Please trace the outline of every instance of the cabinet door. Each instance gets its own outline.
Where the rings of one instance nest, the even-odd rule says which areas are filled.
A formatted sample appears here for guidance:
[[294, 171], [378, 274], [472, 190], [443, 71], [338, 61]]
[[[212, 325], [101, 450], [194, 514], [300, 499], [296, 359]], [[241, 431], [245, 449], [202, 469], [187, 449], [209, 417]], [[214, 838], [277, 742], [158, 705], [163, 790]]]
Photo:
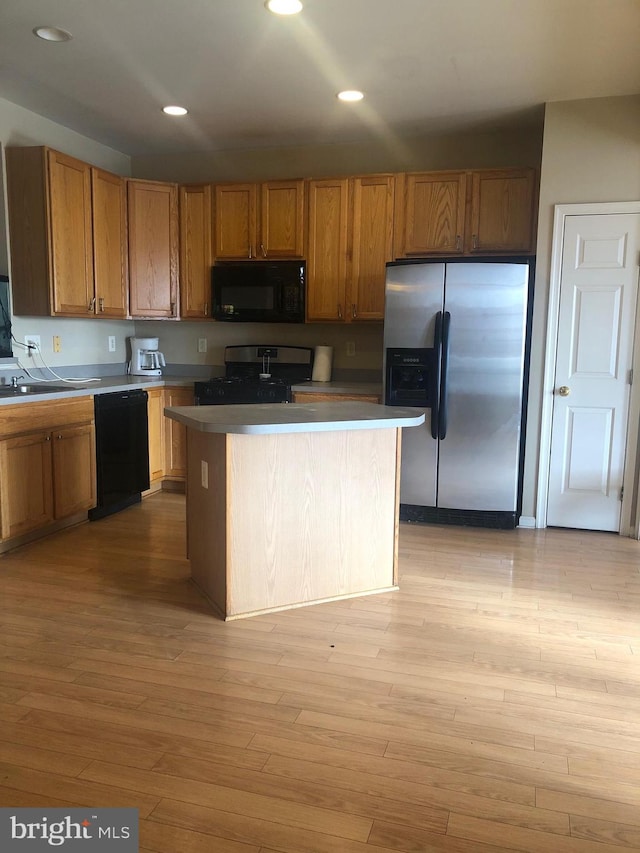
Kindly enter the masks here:
[[535, 218], [534, 211], [535, 189], [535, 171], [531, 169], [480, 171], [472, 173], [472, 197], [467, 251], [473, 253], [493, 252], [528, 253], [533, 252]]
[[256, 256], [256, 236], [257, 224], [256, 211], [257, 189], [256, 184], [221, 184], [215, 186], [215, 243], [214, 254], [217, 259], [248, 259]]
[[149, 470], [151, 483], [160, 479], [164, 476], [165, 453], [164, 446], [164, 397], [162, 388], [148, 389], [148, 418], [149, 440]]
[[260, 184], [260, 237], [256, 253], [258, 257], [271, 258], [304, 258], [304, 180], [274, 181]]
[[91, 171], [93, 223], [93, 254], [95, 297], [94, 311], [99, 317], [122, 318], [127, 316], [127, 298], [128, 294], [126, 245], [127, 247], [125, 181], [121, 177], [92, 167]]
[[210, 316], [211, 266], [212, 262], [211, 251], [211, 187], [207, 184], [180, 186], [179, 196], [180, 206], [180, 284], [181, 318], [203, 319]]
[[386, 262], [393, 260], [393, 228], [395, 179], [393, 175], [355, 177], [352, 182], [353, 205], [349, 316], [352, 321], [367, 320], [381, 320], [384, 316]]
[[94, 282], [93, 277], [93, 252], [90, 165], [55, 151], [48, 151], [48, 167], [49, 185], [53, 307], [52, 314], [68, 316], [86, 316], [93, 313]]
[[2, 538], [7, 539], [18, 536], [44, 526], [53, 521], [52, 468], [51, 436], [49, 432], [39, 432], [0, 441], [0, 479], [2, 500], [0, 506]]
[[130, 314], [135, 317], [177, 317], [178, 268], [178, 194], [176, 185], [144, 181], [128, 181], [129, 266], [130, 288]]
[[96, 506], [95, 432], [92, 424], [77, 425], [52, 431], [54, 518], [61, 519]]
[[405, 175], [403, 192], [399, 192], [396, 220], [398, 238], [396, 242], [396, 257], [428, 256], [434, 254], [456, 255], [463, 253], [463, 242], [466, 196], [466, 174], [462, 172], [435, 172], [431, 173], [410, 173]]
[[[186, 476], [187, 461], [186, 456], [187, 431], [185, 426], [169, 418], [164, 418], [165, 426], [165, 476], [178, 480], [184, 480]], [[164, 406], [193, 406], [193, 390], [186, 388], [169, 388], [164, 390]]]
[[307, 319], [313, 321], [344, 321], [346, 308], [347, 241], [348, 233], [348, 179], [309, 181], [308, 188], [309, 209], [308, 213], [309, 235], [307, 270]]

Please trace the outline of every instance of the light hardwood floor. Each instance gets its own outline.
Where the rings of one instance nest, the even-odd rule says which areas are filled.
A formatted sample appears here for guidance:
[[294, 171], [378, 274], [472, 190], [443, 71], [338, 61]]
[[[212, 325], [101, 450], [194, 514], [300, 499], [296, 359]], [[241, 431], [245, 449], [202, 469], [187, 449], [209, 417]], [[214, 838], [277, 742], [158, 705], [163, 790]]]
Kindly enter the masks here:
[[612, 535], [565, 531], [502, 531], [401, 525], [400, 591], [227, 623], [217, 620], [191, 583], [184, 553], [184, 497], [163, 493], [110, 518], [59, 533], [0, 557], [0, 806], [127, 806], [139, 808], [142, 851], [165, 853], [373, 853], [396, 851], [611, 853], [640, 848], [640, 543]]

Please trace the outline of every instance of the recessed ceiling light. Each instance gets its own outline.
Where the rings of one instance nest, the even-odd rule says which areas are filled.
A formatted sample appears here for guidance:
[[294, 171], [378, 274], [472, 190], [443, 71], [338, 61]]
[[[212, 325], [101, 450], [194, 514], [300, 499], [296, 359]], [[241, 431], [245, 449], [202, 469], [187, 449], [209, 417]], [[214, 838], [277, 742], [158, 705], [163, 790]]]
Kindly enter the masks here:
[[356, 90], [345, 90], [338, 93], [337, 97], [341, 100], [347, 102], [356, 102], [361, 100], [364, 98], [364, 94], [360, 91]]
[[33, 29], [32, 31], [34, 35], [41, 39], [54, 42], [64, 42], [72, 39], [72, 34], [65, 30], [57, 27], [47, 26], [42, 26]]
[[182, 116], [187, 114], [188, 110], [183, 107], [175, 105], [172, 105], [163, 107], [163, 113], [174, 116]]
[[298, 0], [268, 0], [265, 4], [266, 8], [275, 14], [284, 15], [291, 15], [299, 13], [303, 9], [303, 4]]

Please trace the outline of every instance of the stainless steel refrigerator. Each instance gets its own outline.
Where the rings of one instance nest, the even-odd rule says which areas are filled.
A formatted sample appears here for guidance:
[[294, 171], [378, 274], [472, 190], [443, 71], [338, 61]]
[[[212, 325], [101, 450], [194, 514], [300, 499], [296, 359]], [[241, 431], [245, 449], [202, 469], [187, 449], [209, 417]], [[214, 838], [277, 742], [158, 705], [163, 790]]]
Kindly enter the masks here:
[[410, 521], [456, 523], [508, 528], [516, 525], [520, 508], [526, 361], [528, 354], [528, 299], [531, 270], [529, 260], [517, 261], [405, 261], [387, 264], [384, 334], [384, 403], [420, 408], [428, 412], [424, 425], [403, 432], [400, 486], [400, 519]]

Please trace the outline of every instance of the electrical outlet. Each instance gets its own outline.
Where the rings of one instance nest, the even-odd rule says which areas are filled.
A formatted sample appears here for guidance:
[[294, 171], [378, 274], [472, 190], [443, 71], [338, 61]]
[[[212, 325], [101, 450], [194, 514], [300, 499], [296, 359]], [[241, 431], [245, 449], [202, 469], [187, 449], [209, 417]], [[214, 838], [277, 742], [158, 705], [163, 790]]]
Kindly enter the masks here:
[[39, 352], [41, 351], [41, 340], [39, 335], [32, 334], [30, 335], [25, 335], [24, 339], [24, 343], [27, 348], [27, 355], [32, 357], [34, 355], [33, 348]]
[[108, 336], [108, 351], [111, 352], [115, 352], [116, 350], [116, 337], [112, 335]]
[[53, 353], [57, 353], [61, 352], [61, 340], [60, 336], [54, 334], [52, 343]]
[[205, 338], [199, 338], [198, 341], [198, 352], [201, 353], [206, 353], [207, 351], [207, 339]]
[[355, 356], [356, 350], [356, 346], [355, 342], [349, 340], [346, 344], [346, 355], [350, 357]]

